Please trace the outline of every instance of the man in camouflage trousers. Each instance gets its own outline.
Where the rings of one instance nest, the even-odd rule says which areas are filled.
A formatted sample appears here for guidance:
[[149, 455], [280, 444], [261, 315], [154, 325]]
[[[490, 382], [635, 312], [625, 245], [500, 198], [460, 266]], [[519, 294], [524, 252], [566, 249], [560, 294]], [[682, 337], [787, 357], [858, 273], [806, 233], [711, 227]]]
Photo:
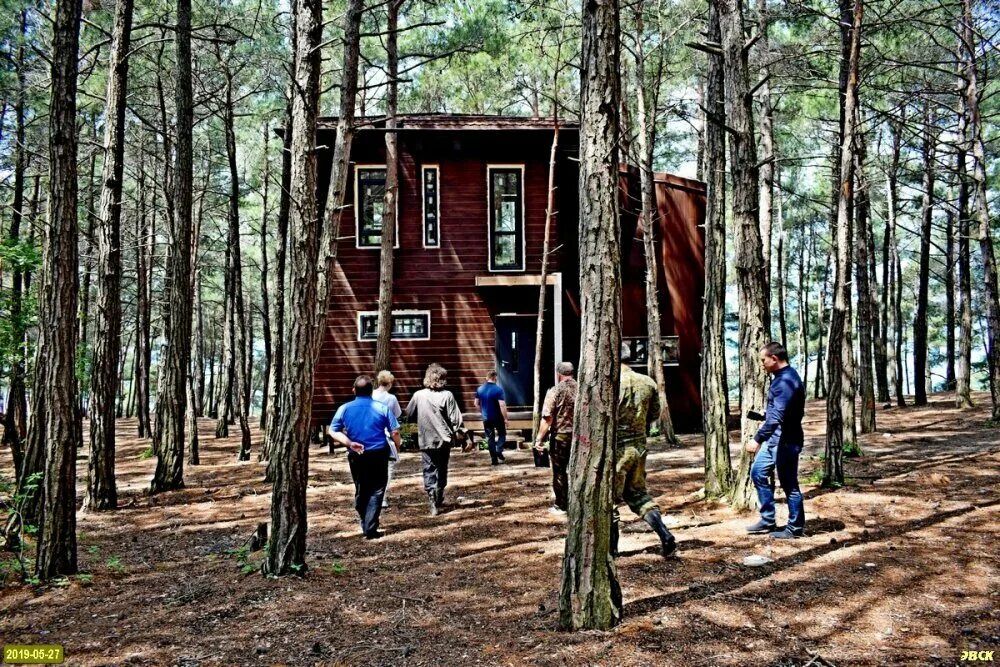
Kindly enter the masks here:
[[633, 371], [627, 363], [631, 358], [631, 350], [626, 346], [622, 346], [617, 434], [615, 456], [614, 500], [616, 507], [613, 519], [611, 545], [613, 555], [617, 555], [620, 517], [616, 505], [624, 502], [654, 530], [660, 538], [663, 557], [669, 557], [676, 549], [676, 540], [664, 524], [658, 505], [647, 490], [645, 464], [647, 455], [646, 440], [649, 425], [658, 417], [660, 409], [656, 384], [650, 377]]

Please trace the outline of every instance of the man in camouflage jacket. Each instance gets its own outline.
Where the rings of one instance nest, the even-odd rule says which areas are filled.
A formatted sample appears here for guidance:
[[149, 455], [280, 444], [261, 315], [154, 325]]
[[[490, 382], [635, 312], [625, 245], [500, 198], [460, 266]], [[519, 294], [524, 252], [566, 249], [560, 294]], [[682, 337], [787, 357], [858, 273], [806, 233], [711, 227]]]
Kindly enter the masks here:
[[[652, 528], [660, 538], [664, 557], [670, 556], [676, 549], [676, 540], [664, 524], [658, 505], [648, 492], [646, 484], [646, 439], [649, 426], [658, 416], [660, 409], [656, 384], [649, 376], [633, 371], [627, 362], [632, 358], [630, 349], [623, 345], [622, 349], [615, 464], [614, 500], [616, 505], [624, 502]], [[619, 514], [616, 506], [612, 529], [612, 553], [616, 556], [619, 531]]]

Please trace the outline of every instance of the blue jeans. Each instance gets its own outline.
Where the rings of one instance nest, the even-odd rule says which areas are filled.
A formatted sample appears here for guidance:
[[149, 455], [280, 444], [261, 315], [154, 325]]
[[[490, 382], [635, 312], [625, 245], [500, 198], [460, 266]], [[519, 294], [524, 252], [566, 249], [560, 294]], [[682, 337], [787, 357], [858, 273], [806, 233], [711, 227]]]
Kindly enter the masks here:
[[780, 485], [786, 495], [788, 508], [788, 529], [799, 534], [804, 530], [805, 518], [803, 501], [798, 482], [798, 460], [803, 445], [779, 445], [775, 443], [766, 443], [760, 446], [750, 471], [751, 478], [757, 491], [760, 507], [760, 513], [762, 520], [768, 523], [775, 523], [775, 511], [773, 475], [776, 470]]
[[506, 442], [506, 429], [503, 420], [485, 420], [483, 423], [484, 431], [488, 441], [488, 447], [491, 458], [494, 461], [503, 456], [503, 453]]

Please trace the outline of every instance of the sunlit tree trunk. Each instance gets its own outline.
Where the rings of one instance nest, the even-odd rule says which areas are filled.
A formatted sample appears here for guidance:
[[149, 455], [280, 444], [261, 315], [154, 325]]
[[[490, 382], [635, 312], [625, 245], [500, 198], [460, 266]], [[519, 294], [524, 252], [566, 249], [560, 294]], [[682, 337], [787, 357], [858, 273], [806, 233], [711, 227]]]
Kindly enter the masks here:
[[580, 234], [581, 352], [573, 438], [568, 473], [570, 487], [567, 528], [559, 605], [559, 625], [565, 629], [608, 629], [618, 624], [622, 617], [622, 595], [610, 550], [613, 497], [614, 448], [617, 417], [621, 331], [621, 291], [618, 201], [619, 154], [616, 140], [619, 132], [619, 14], [616, 0], [594, 0], [583, 4], [579, 199], [580, 203]]

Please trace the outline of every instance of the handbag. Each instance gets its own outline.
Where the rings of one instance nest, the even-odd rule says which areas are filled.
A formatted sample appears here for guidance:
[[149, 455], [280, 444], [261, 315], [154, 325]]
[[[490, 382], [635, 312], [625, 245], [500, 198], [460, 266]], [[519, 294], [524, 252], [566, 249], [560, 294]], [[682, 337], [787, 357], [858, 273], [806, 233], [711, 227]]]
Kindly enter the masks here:
[[541, 468], [549, 468], [550, 464], [549, 453], [547, 449], [540, 450], [534, 447], [532, 447], [534, 466]]

